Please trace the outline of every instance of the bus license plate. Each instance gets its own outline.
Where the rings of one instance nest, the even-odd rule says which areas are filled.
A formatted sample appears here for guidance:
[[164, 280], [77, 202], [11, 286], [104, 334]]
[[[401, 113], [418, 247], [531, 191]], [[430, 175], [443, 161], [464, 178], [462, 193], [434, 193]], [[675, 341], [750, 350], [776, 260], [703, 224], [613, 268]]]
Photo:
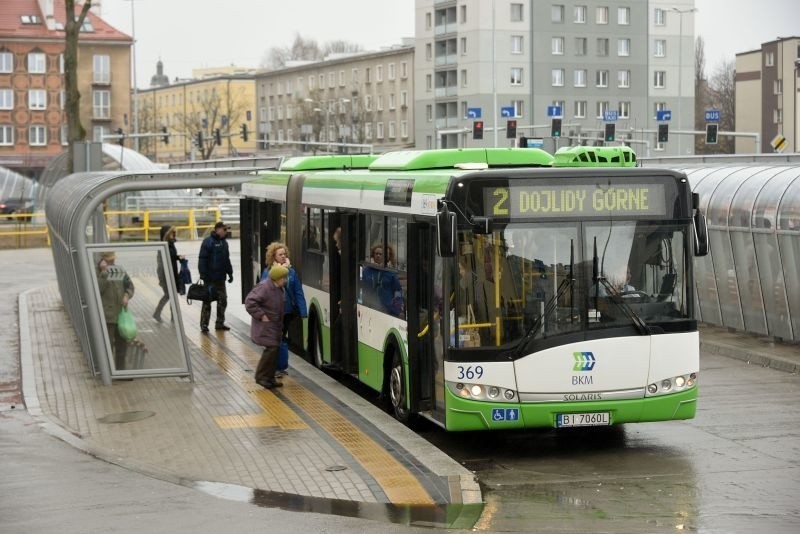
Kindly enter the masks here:
[[557, 414], [557, 428], [571, 427], [592, 426], [603, 426], [610, 425], [610, 412], [592, 412], [589, 413]]

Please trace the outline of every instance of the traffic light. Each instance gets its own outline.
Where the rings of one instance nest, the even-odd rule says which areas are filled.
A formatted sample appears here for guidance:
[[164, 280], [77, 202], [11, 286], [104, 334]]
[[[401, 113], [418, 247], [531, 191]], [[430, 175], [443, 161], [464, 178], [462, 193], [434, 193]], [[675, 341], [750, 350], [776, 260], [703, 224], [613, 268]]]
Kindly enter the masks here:
[[473, 139], [478, 140], [483, 139], [483, 128], [484, 124], [483, 121], [473, 121]]
[[518, 147], [523, 148], [527, 148], [528, 146], [527, 141], [528, 143], [528, 139], [526, 137], [522, 136], [519, 138]]
[[243, 123], [242, 125], [241, 123], [241, 131], [240, 135], [243, 141], [248, 141], [248, 133], [247, 124]]
[[668, 124], [658, 124], [658, 143], [664, 143], [668, 142], [669, 133], [668, 128]]
[[706, 126], [706, 144], [717, 144], [718, 129], [718, 125], [715, 123], [707, 123]]
[[116, 131], [117, 135], [121, 137], [118, 138], [118, 144], [121, 146], [125, 145], [124, 144], [124, 133], [122, 128], [118, 128]]
[[196, 135], [196, 139], [197, 147], [201, 149], [203, 148], [203, 135], [202, 131], [198, 131]]
[[512, 139], [516, 138], [516, 134], [517, 122], [516, 120], [508, 120], [507, 123], [506, 136], [508, 139]]
[[168, 144], [169, 142], [169, 138], [168, 131], [166, 126], [163, 126], [161, 130], [164, 135], [162, 136], [162, 140], [164, 144]]
[[562, 118], [553, 118], [551, 125], [551, 137], [561, 137]]
[[214, 132], [214, 136], [215, 144], [218, 146], [222, 145], [221, 144], [221, 133], [219, 128], [216, 128]]
[[605, 142], [611, 142], [615, 141], [615, 123], [605, 123]]

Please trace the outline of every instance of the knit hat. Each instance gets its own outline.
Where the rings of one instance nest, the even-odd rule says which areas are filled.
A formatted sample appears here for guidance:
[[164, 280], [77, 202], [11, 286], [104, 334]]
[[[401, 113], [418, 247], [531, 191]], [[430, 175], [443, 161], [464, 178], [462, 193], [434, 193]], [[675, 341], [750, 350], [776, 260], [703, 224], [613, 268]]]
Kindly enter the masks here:
[[101, 259], [108, 261], [112, 261], [115, 260], [116, 256], [115, 252], [111, 251], [107, 252], [102, 252], [101, 255]]
[[285, 267], [281, 265], [276, 263], [270, 268], [269, 273], [269, 277], [274, 281], [284, 278], [288, 276], [289, 270]]

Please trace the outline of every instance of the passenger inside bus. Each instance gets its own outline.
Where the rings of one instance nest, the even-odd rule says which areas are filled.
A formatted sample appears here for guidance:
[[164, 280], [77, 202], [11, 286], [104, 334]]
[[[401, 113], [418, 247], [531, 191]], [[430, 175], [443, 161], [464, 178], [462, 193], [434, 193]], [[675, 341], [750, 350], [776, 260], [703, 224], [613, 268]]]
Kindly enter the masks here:
[[[362, 303], [372, 308], [377, 309], [394, 316], [399, 317], [404, 315], [404, 309], [403, 288], [397, 275], [392, 271], [380, 268], [388, 263], [384, 255], [384, 247], [378, 243], [371, 248], [370, 259], [371, 264], [365, 265], [362, 269], [361, 287]], [[387, 254], [392, 255], [391, 249], [387, 247]]]

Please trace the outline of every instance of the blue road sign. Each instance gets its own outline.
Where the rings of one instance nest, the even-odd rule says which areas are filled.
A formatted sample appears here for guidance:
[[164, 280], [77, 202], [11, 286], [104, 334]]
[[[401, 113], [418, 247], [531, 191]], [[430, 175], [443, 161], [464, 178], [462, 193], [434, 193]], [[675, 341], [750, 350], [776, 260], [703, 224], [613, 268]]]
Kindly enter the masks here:
[[561, 117], [562, 115], [562, 110], [560, 106], [548, 106], [547, 109], [547, 116], [550, 117]]
[[515, 111], [515, 110], [514, 106], [504, 106], [502, 107], [501, 108], [501, 117], [514, 117]]
[[467, 118], [470, 119], [477, 119], [481, 118], [482, 114], [482, 109], [479, 107], [475, 107], [473, 108], [467, 108]]
[[606, 110], [603, 117], [605, 122], [612, 122], [617, 121], [618, 117], [618, 111], [616, 110]]
[[705, 121], [708, 122], [719, 122], [720, 120], [721, 115], [719, 110], [715, 110], [713, 109], [711, 110], [705, 110]]
[[657, 121], [670, 121], [671, 119], [671, 110], [658, 110], [657, 113], [657, 118], [656, 116]]

